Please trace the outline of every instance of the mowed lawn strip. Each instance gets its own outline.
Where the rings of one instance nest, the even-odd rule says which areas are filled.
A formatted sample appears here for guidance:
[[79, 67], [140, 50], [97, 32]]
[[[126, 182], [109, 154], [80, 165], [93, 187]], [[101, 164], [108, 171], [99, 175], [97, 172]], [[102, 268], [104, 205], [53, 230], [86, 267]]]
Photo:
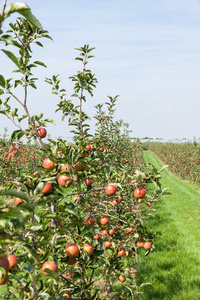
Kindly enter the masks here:
[[[168, 187], [171, 195], [163, 196], [155, 206], [157, 213], [154, 218], [150, 216], [145, 223], [152, 233], [157, 233], [153, 241], [155, 248], [147, 257], [142, 257], [138, 265], [138, 277], [139, 283], [149, 282], [153, 285], [144, 287], [142, 293], [139, 298], [141, 300], [154, 300], [158, 299], [162, 300], [167, 299], [173, 300], [178, 299], [191, 300], [200, 299], [200, 197], [199, 190], [192, 189], [192, 185], [172, 176], [167, 171], [163, 171], [161, 180], [162, 188]], [[150, 163], [159, 169], [163, 166], [154, 154], [149, 151], [144, 151], [143, 154], [144, 161]]]

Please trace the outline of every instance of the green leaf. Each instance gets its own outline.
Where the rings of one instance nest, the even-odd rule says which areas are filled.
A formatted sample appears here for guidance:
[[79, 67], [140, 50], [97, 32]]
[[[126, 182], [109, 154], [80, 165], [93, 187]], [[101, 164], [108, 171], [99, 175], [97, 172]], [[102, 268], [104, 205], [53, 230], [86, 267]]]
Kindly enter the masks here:
[[42, 37], [44, 37], [52, 40], [53, 41], [52, 37], [47, 34], [42, 34]]
[[11, 52], [3, 49], [2, 50], [15, 64], [15, 66], [16, 64], [19, 69], [20, 67], [18, 58]]
[[32, 62], [34, 63], [42, 66], [47, 68], [47, 67], [43, 62], [39, 61], [34, 61], [36, 62]]
[[13, 120], [16, 115], [17, 117], [17, 114], [18, 108], [14, 108], [11, 113], [12, 114], [10, 114], [12, 118]]
[[46, 214], [42, 215], [42, 218], [47, 218], [50, 219], [48, 218], [54, 219], [58, 216], [57, 215], [56, 213], [44, 213]]
[[6, 47], [8, 45], [13, 45], [19, 48], [22, 48], [22, 44], [21, 46], [18, 42], [14, 40], [12, 36], [6, 34], [2, 36], [0, 40], [5, 42]]
[[6, 112], [4, 110], [0, 110], [0, 114], [2, 114], [6, 115]]
[[28, 250], [28, 251], [33, 258], [37, 261], [41, 260], [40, 259], [39, 255], [36, 254], [38, 253], [36, 253], [34, 248], [33, 248], [27, 244], [26, 244], [21, 247], [23, 247]]
[[52, 124], [57, 125], [55, 121], [51, 119], [48, 118], [43, 121], [47, 122], [52, 123]]
[[5, 87], [5, 80], [3, 76], [1, 74], [0, 76], [0, 87], [1, 85], [4, 89]]
[[58, 280], [58, 276], [57, 273], [49, 269], [44, 269], [46, 270], [42, 270], [47, 273], [56, 280]]
[[28, 117], [27, 114], [23, 114], [25, 115], [19, 116], [17, 117], [18, 121], [19, 122], [20, 122], [24, 119]]
[[31, 212], [33, 212], [35, 208], [35, 206], [33, 204], [29, 203], [21, 203], [20, 205], [20, 209], [25, 209]]
[[52, 80], [48, 78], [45, 78], [45, 82], [50, 83], [48, 84], [52, 84]]
[[0, 194], [3, 195], [8, 195], [14, 197], [18, 197], [26, 201], [29, 201], [29, 197], [24, 192], [17, 190], [5, 190], [7, 191], [3, 191], [1, 192], [0, 190]]
[[20, 14], [26, 18], [35, 28], [42, 29], [42, 26], [35, 16], [33, 15], [29, 6], [24, 3], [20, 2], [15, 2], [17, 3], [11, 3], [8, 7], [5, 12], [5, 17], [7, 17], [16, 12]]
[[76, 58], [74, 59], [77, 60], [83, 61], [83, 58], [78, 57]]
[[37, 186], [36, 187], [33, 192], [35, 196], [36, 196], [41, 193], [41, 192], [45, 186], [47, 184], [44, 182], [39, 182]]
[[37, 41], [36, 40], [36, 44], [41, 47], [44, 47], [43, 44]]
[[77, 216], [77, 215], [73, 210], [66, 208], [65, 207], [65, 211], [68, 212], [73, 215]]
[[33, 231], [34, 231], [34, 232], [42, 229], [42, 225], [34, 225], [30, 224], [28, 227], [28, 230]]
[[19, 140], [25, 133], [21, 130], [15, 130], [17, 131], [13, 131], [13, 132], [9, 137], [8, 141], [10, 141]]
[[13, 295], [14, 295], [16, 299], [20, 300], [21, 298], [20, 292], [17, 291], [15, 287], [11, 286], [9, 287], [9, 291], [11, 291]]

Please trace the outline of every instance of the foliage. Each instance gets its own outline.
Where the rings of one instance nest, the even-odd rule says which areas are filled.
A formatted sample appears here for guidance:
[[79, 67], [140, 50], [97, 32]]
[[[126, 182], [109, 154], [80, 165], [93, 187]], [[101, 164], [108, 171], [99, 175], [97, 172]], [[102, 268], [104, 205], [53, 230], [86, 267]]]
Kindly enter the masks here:
[[171, 171], [175, 174], [182, 178], [182, 179], [191, 181], [199, 185], [200, 183], [200, 145], [197, 143], [177, 143], [179, 144], [173, 143], [150, 143], [150, 150], [154, 152], [163, 162], [168, 164]]

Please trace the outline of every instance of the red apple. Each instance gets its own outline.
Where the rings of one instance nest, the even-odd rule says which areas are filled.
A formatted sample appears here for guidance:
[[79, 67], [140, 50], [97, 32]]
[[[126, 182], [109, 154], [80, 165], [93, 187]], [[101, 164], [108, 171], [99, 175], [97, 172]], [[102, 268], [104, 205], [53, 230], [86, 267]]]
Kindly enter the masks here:
[[70, 177], [65, 175], [59, 175], [58, 179], [58, 183], [61, 187], [66, 188], [70, 187], [72, 185], [73, 181], [74, 180]]
[[53, 188], [52, 184], [48, 182], [47, 182], [42, 191], [40, 192], [43, 194], [49, 193], [52, 192]]
[[53, 261], [46, 261], [42, 266], [42, 271], [45, 276], [50, 276], [46, 271], [45, 273], [45, 269], [48, 269], [57, 273], [58, 273], [58, 265]]
[[80, 197], [77, 195], [73, 197], [73, 203], [76, 203], [74, 202], [79, 203], [81, 202], [81, 201]]
[[95, 218], [92, 216], [86, 216], [84, 220], [84, 224], [92, 227], [95, 223]]
[[90, 186], [91, 184], [91, 180], [88, 178], [86, 178], [85, 181], [87, 186]]
[[9, 262], [9, 269], [14, 269], [17, 265], [18, 261], [16, 256], [13, 254], [11, 254], [7, 256], [7, 258]]
[[66, 245], [65, 250], [66, 254], [69, 256], [74, 258], [78, 256], [80, 252], [78, 246], [73, 243], [70, 243]]
[[86, 243], [83, 245], [83, 249], [90, 255], [92, 255], [94, 253], [94, 249], [92, 244], [90, 243]]
[[100, 223], [103, 225], [105, 225], [109, 223], [109, 219], [105, 217], [104, 217], [100, 219]]
[[114, 235], [115, 232], [114, 229], [111, 228], [109, 231], [109, 235]]
[[88, 152], [89, 151], [91, 150], [91, 145], [88, 144], [85, 148]]
[[137, 188], [134, 190], [134, 194], [135, 198], [139, 198], [140, 199], [145, 197], [146, 193], [146, 189], [142, 188]]
[[117, 189], [115, 185], [111, 184], [109, 184], [106, 188], [105, 190], [108, 196], [109, 195], [114, 195], [116, 193]]
[[25, 202], [23, 200], [18, 197], [15, 197], [14, 200], [15, 205], [17, 206], [19, 204]]
[[150, 250], [152, 246], [151, 242], [144, 242], [143, 248], [147, 250]]
[[105, 241], [104, 244], [105, 247], [107, 248], [111, 247], [112, 244], [111, 241]]
[[45, 128], [41, 128], [37, 129], [37, 132], [40, 138], [45, 138], [47, 134], [47, 132]]
[[98, 240], [100, 237], [101, 236], [97, 233], [92, 237], [96, 240]]
[[52, 162], [48, 157], [44, 159], [43, 162], [43, 166], [45, 169], [52, 170], [56, 167], [55, 166], [54, 162]]
[[9, 261], [7, 257], [5, 256], [1, 257], [0, 258], [0, 266], [3, 266], [5, 268], [6, 274], [9, 270]]

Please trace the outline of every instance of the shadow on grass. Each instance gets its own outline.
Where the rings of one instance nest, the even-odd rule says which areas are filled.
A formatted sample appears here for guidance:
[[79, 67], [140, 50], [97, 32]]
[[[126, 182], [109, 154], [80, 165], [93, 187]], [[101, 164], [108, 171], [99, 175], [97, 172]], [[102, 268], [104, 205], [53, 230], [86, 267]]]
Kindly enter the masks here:
[[[167, 212], [168, 213], [163, 212], [163, 213], [158, 215], [154, 218], [150, 218], [148, 221], [148, 228], [156, 229], [156, 234], [153, 242], [155, 246], [155, 251], [151, 252], [151, 257], [147, 258], [142, 258], [139, 264], [138, 280], [140, 283], [151, 282], [152, 285], [143, 287], [142, 293], [138, 299], [145, 300], [157, 300], [172, 299], [173, 295], [178, 295], [182, 287], [182, 280], [181, 276], [177, 270], [177, 265], [179, 262], [180, 256], [179, 258], [174, 250], [177, 246], [177, 229], [173, 219], [171, 213]], [[162, 207], [162, 211], [165, 205], [163, 201], [157, 205]], [[158, 211], [160, 209], [157, 207]]]
[[[151, 300], [149, 299], [156, 300], [172, 299], [173, 296], [179, 294], [181, 289], [182, 289], [182, 285], [181, 276], [177, 274], [169, 274], [169, 276], [167, 278], [166, 275], [161, 276], [157, 276], [157, 280], [161, 282], [160, 283], [159, 287], [157, 285], [157, 288], [154, 287], [154, 288], [150, 286], [144, 287], [142, 297], [139, 299]], [[162, 290], [160, 287], [160, 286], [162, 286]]]

